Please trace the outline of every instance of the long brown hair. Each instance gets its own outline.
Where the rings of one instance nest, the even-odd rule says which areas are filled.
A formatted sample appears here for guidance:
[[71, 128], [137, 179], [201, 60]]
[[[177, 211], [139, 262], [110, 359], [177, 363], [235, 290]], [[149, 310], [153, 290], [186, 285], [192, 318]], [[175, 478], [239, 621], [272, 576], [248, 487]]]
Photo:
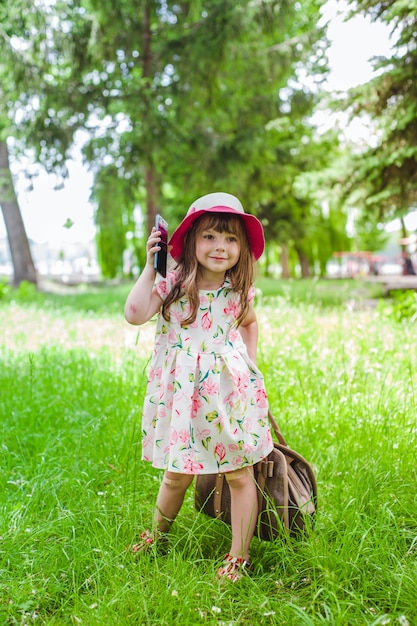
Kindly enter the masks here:
[[195, 321], [200, 302], [199, 298], [198, 281], [199, 267], [196, 255], [196, 241], [199, 234], [204, 230], [212, 229], [221, 233], [226, 232], [234, 234], [240, 243], [240, 255], [236, 265], [226, 272], [226, 276], [230, 279], [233, 290], [240, 295], [240, 313], [236, 321], [238, 327], [247, 313], [249, 307], [248, 298], [248, 292], [254, 280], [255, 266], [255, 261], [251, 251], [244, 223], [239, 216], [231, 214], [210, 212], [203, 215], [196, 220], [184, 238], [183, 253], [177, 266], [178, 278], [163, 304], [162, 311], [163, 316], [166, 321], [170, 320], [169, 309], [170, 305], [185, 295], [189, 299], [190, 309], [190, 314], [180, 325], [185, 326]]

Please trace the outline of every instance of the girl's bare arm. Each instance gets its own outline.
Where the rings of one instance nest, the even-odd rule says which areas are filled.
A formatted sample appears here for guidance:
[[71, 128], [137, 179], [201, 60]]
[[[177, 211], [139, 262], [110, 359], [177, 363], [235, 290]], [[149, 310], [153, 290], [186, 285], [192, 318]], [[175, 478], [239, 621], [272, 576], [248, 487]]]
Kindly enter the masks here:
[[256, 359], [258, 339], [258, 326], [256, 314], [254, 308], [252, 301], [250, 304], [249, 311], [240, 325], [239, 330], [243, 340], [247, 348], [249, 358], [256, 364]]
[[156, 273], [153, 267], [153, 260], [155, 252], [160, 249], [158, 245], [160, 239], [159, 232], [153, 228], [147, 242], [147, 262], [142, 272], [127, 298], [124, 311], [125, 317], [128, 322], [135, 325], [140, 325], [151, 319], [161, 306], [162, 301], [154, 286]]

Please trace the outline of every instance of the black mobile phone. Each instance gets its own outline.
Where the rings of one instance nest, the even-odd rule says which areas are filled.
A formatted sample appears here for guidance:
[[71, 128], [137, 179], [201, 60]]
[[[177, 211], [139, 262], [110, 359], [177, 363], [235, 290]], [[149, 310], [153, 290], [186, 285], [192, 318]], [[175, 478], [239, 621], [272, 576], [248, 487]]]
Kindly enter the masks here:
[[154, 258], [154, 269], [164, 277], [166, 277], [167, 269], [168, 236], [168, 223], [161, 215], [157, 214], [156, 217], [155, 227], [157, 231], [160, 231], [161, 235], [161, 240], [159, 244], [161, 249], [155, 253]]

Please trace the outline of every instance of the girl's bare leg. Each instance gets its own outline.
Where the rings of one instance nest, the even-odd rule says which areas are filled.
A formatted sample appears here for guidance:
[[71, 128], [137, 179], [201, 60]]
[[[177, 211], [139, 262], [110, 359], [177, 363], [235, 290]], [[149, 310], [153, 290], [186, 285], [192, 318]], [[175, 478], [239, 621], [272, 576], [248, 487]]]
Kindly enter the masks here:
[[154, 525], [156, 534], [169, 532], [170, 528], [178, 513], [183, 503], [186, 490], [191, 484], [193, 479], [193, 475], [187, 475], [166, 471], [158, 493], [154, 518]]
[[231, 497], [231, 514], [232, 544], [230, 550], [230, 555], [234, 557], [241, 557], [249, 562], [249, 549], [256, 525], [257, 521], [258, 504], [257, 497], [257, 488], [254, 477], [253, 467], [248, 467], [225, 474], [230, 489]]

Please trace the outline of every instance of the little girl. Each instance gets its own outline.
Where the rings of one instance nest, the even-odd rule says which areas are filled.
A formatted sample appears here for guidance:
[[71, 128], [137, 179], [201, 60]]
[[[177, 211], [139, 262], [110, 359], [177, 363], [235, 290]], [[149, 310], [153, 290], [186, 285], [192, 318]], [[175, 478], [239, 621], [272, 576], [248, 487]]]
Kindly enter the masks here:
[[232, 542], [217, 576], [233, 581], [238, 580], [249, 565], [249, 548], [257, 520], [257, 489], [252, 467], [271, 452], [273, 444], [267, 418], [268, 408], [263, 377], [256, 365], [258, 326], [253, 304], [254, 292], [254, 266], [264, 249], [263, 227], [255, 216], [245, 213], [239, 199], [227, 193], [211, 193], [196, 200], [170, 239], [170, 252], [177, 265], [164, 279], [154, 274], [153, 257], [160, 248], [160, 232], [153, 228], [147, 242], [147, 263], [126, 301], [125, 316], [129, 323], [141, 325], [158, 313], [155, 342], [142, 418], [143, 440], [142, 458], [165, 471], [156, 502], [153, 532], [143, 531], [141, 541], [131, 548], [136, 552], [147, 548], [169, 530], [183, 502], [185, 493], [195, 475], [224, 472], [230, 488]]

